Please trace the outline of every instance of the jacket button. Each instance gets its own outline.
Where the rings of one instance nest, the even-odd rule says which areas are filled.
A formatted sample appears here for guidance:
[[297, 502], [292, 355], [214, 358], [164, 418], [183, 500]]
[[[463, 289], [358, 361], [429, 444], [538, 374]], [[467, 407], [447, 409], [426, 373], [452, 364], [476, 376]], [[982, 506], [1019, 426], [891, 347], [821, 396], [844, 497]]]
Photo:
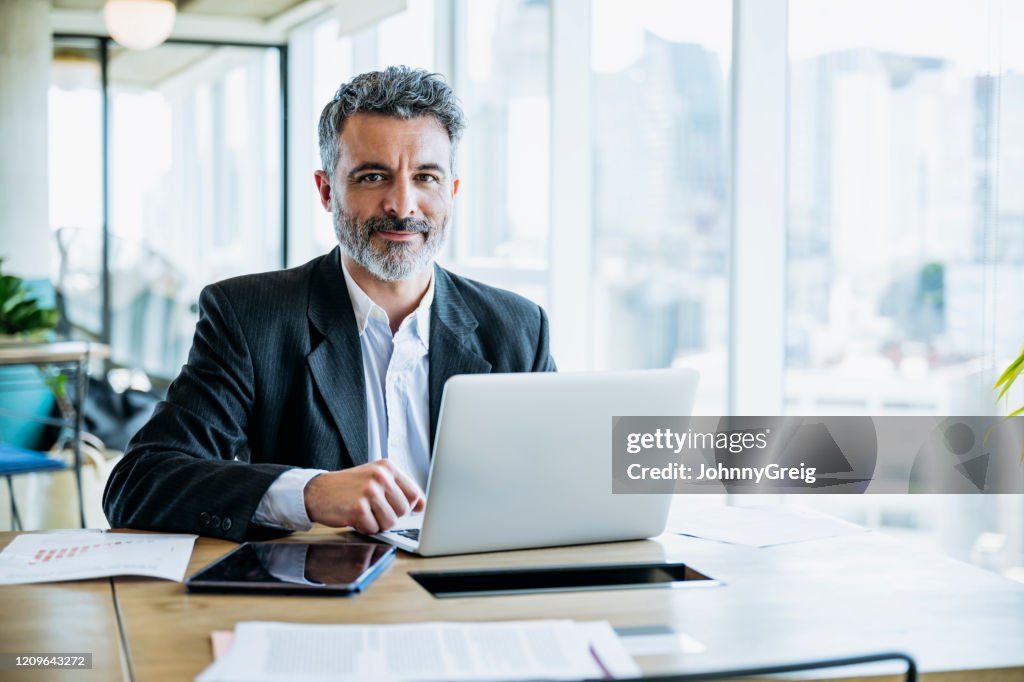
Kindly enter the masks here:
[[206, 512], [200, 512], [200, 521], [203, 526], [208, 526], [210, 522], [210, 515]]
[[214, 514], [210, 518], [211, 525], [215, 528], [219, 528], [221, 524], [221, 520], [219, 516]]
[[232, 526], [232, 522], [230, 518], [224, 518], [221, 526], [224, 531], [229, 531]]

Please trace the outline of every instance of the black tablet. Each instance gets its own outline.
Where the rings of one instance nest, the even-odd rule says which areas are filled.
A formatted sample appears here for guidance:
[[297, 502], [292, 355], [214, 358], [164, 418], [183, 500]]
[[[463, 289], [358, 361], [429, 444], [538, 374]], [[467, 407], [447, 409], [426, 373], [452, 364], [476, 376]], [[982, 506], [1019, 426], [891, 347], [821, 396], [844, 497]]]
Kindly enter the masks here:
[[408, 573], [412, 578], [436, 597], [484, 596], [554, 592], [688, 586], [701, 584], [709, 586], [721, 583], [680, 562], [643, 563], [591, 565], [568, 565], [487, 569], [431, 571], [415, 571]]
[[285, 594], [306, 595], [347, 595], [360, 592], [393, 561], [396, 552], [392, 546], [376, 543], [244, 543], [187, 579], [186, 588], [188, 592]]

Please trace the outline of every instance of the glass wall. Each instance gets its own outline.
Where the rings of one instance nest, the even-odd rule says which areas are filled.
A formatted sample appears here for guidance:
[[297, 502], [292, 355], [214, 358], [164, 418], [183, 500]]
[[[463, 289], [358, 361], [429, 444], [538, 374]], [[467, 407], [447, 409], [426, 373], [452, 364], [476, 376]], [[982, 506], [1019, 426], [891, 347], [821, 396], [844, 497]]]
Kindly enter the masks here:
[[[234, 275], [275, 269], [281, 265], [282, 206], [281, 110], [278, 50], [166, 44], [140, 53], [111, 45], [108, 60], [109, 144], [110, 322], [109, 337], [113, 362], [168, 379], [176, 375], [187, 355], [197, 315], [198, 294], [204, 285]], [[102, 332], [102, 115], [97, 54], [91, 58], [95, 76], [88, 84], [83, 71], [74, 81], [70, 64], [58, 42], [51, 98], [51, 217], [62, 255], [57, 265], [71, 321], [98, 338]]]
[[279, 72], [277, 50], [256, 48], [218, 48], [182, 45], [165, 45], [143, 54], [114, 48], [111, 52], [111, 208], [112, 348], [115, 362], [130, 362], [158, 376], [174, 376], [186, 357], [197, 317], [195, 307], [202, 286], [233, 275], [276, 269], [281, 263], [281, 173]]
[[[995, 322], [1024, 318], [1024, 300], [1010, 292], [1024, 291], [1024, 226], [1018, 191], [999, 191], [1023, 183], [1020, 134], [1013, 122], [1024, 114], [1024, 63], [1014, 63], [993, 50], [999, 2], [940, 3], [911, 0], [889, 3], [834, 2], [826, 9], [813, 0], [790, 2], [791, 106], [786, 385], [787, 410], [800, 414], [991, 414], [995, 410], [986, 363], [1019, 352], [1020, 326]], [[888, 17], [876, 22], [874, 8]]]
[[460, 189], [455, 208], [453, 236], [445, 262], [462, 274], [512, 290], [543, 305], [548, 305], [547, 261], [550, 214], [550, 47], [548, 38], [551, 12], [548, 3], [522, 0], [458, 0], [452, 4], [456, 40], [452, 50], [456, 61], [449, 74], [462, 102], [467, 122], [457, 161]]
[[728, 172], [730, 2], [663, 2], [647, 0], [633, 3], [593, 2], [591, 35], [593, 168], [593, 319], [594, 365], [603, 370], [691, 366], [702, 371], [699, 411], [720, 415], [725, 409], [729, 273]]
[[63, 299], [65, 320], [76, 337], [98, 340], [102, 334], [102, 231], [103, 225], [102, 138], [101, 133], [103, 112], [100, 56], [96, 40], [59, 39], [54, 41], [54, 55], [49, 92], [48, 150], [49, 174], [49, 211], [52, 234], [52, 279]]
[[468, 122], [460, 161], [463, 180], [459, 211], [461, 226], [456, 254], [460, 260], [491, 259], [511, 266], [540, 267], [546, 266], [549, 206], [549, 125], [550, 117], [548, 28], [551, 14], [547, 3], [516, 0], [487, 0], [460, 3], [464, 19], [463, 60], [457, 84]]
[[[790, 176], [786, 324], [786, 411], [791, 414], [938, 415], [1006, 414], [990, 388], [996, 375], [1020, 351], [1024, 303], [1024, 206], [1018, 189], [1024, 182], [1024, 56], [1012, 38], [1024, 30], [1019, 4], [993, 0], [971, 3], [900, 0], [892, 2], [790, 0]], [[1019, 496], [905, 496], [793, 498], [796, 503], [817, 506], [996, 570], [1024, 564], [1024, 507]]]

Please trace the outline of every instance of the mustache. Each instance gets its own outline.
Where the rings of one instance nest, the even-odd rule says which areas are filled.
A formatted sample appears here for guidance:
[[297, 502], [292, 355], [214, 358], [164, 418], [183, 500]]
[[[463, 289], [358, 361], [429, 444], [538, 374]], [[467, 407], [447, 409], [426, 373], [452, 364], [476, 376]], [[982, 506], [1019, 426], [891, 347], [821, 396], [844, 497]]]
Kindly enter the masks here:
[[380, 231], [395, 232], [424, 233], [430, 232], [431, 226], [426, 220], [410, 218], [400, 219], [393, 216], [384, 217], [368, 218], [363, 224], [367, 234], [370, 235]]

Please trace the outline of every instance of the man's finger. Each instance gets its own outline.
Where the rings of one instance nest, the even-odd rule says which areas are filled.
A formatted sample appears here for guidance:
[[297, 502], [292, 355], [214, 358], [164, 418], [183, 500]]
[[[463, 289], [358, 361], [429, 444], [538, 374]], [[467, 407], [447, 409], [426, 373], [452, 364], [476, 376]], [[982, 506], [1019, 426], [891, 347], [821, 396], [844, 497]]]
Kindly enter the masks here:
[[416, 483], [402, 472], [396, 469], [395, 474], [395, 481], [404, 494], [413, 511], [422, 511], [424, 495]]
[[407, 500], [404, 492], [398, 484], [397, 476], [387, 482], [383, 487], [384, 494], [387, 502], [395, 514], [398, 519], [408, 513], [410, 508], [410, 501]]
[[387, 530], [395, 526], [398, 518], [392, 508], [383, 492], [379, 491], [369, 497], [370, 508], [379, 528], [379, 532]]
[[358, 532], [370, 535], [380, 532], [381, 529], [372, 510], [372, 504], [366, 499], [360, 500], [356, 510], [356, 515], [351, 524]]

